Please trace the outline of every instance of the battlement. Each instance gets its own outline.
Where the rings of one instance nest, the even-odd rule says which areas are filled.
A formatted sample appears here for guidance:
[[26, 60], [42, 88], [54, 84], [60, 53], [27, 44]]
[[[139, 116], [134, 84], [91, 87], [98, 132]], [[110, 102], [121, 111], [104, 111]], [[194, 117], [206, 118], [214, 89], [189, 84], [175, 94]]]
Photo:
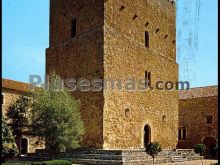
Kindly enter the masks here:
[[169, 17], [173, 19], [175, 19], [176, 7], [176, 0], [145, 0], [145, 3], [147, 3], [146, 5], [152, 6], [155, 10], [158, 10], [162, 12]]

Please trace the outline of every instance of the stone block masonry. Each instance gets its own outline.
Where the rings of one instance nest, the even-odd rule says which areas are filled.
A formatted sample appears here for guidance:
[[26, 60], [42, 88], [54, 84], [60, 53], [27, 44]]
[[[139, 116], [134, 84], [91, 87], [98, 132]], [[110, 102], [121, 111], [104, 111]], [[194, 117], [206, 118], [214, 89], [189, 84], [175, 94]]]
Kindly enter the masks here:
[[[153, 84], [159, 81], [168, 81], [177, 82], [178, 78], [178, 66], [176, 62], [176, 48], [175, 41], [176, 35], [175, 20], [176, 16], [175, 11], [175, 3], [170, 1], [156, 0], [123, 0], [119, 1], [115, 0], [50, 0], [50, 46], [46, 52], [46, 73], [49, 74], [54, 71], [63, 78], [83, 78], [90, 79], [95, 78], [128, 80], [129, 79], [146, 79], [146, 72], [151, 83]], [[72, 95], [81, 102], [81, 113], [85, 126], [85, 133], [81, 146], [85, 148], [106, 149], [141, 149], [148, 141], [159, 141], [163, 148], [171, 149], [175, 148], [177, 143], [178, 115], [178, 92], [173, 90], [171, 91], [158, 91], [160, 90], [142, 92], [136, 91], [128, 91], [109, 90], [97, 92], [84, 92], [78, 91], [72, 92]]]

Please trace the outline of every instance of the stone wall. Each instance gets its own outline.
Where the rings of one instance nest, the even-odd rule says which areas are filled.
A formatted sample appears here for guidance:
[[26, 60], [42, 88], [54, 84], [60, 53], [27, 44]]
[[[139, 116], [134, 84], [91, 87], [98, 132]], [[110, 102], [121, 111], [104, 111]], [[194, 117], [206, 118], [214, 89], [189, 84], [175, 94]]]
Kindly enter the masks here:
[[[145, 71], [151, 72], [152, 76], [152, 84], [160, 80], [176, 82], [178, 78], [178, 65], [176, 64], [175, 27], [175, 4], [170, 1], [155, 0], [153, 1], [127, 1], [105, 0], [95, 1], [77, 0], [73, 1], [63, 0], [51, 0], [50, 15], [50, 46], [46, 52], [46, 73], [49, 74], [54, 71], [63, 78], [77, 78], [82, 77], [90, 80], [94, 77], [108, 79], [114, 78], [124, 80], [129, 78], [140, 79], [144, 79]], [[151, 128], [151, 140], [161, 142], [163, 148], [175, 148], [177, 141], [178, 113], [178, 92], [174, 91], [126, 92], [108, 90], [97, 92], [72, 92], [73, 96], [81, 102], [81, 113], [85, 128], [85, 133], [81, 146], [88, 148], [119, 148], [123, 149], [143, 147], [144, 135], [144, 127], [147, 123]], [[76, 18], [76, 36], [71, 39], [71, 21]], [[148, 31], [150, 36], [149, 49], [144, 47], [144, 37], [145, 31]], [[131, 117], [125, 118], [125, 109], [129, 109], [131, 113]], [[166, 121], [162, 120], [165, 115]]]
[[[95, 77], [99, 78], [103, 78], [103, 42], [104, 4], [102, 0], [97, 1], [75, 0], [77, 1], [59, 0], [51, 0], [50, 5], [50, 46], [46, 52], [46, 72], [48, 75], [54, 71], [64, 79], [67, 78], [74, 78], [78, 80], [80, 78], [85, 78], [90, 80]], [[103, 108], [104, 100], [102, 92], [83, 92], [77, 91], [72, 93], [75, 98], [80, 101], [80, 109], [86, 132], [80, 147], [93, 148], [102, 148], [103, 142]], [[71, 39], [71, 21], [76, 18], [76, 36]]]
[[[179, 105], [179, 126], [184, 126], [188, 129], [187, 130], [186, 140], [180, 140], [178, 143], [178, 148], [193, 148], [195, 144], [203, 143], [206, 137], [212, 137], [217, 140], [218, 138], [218, 96], [212, 96], [210, 97], [202, 97], [186, 99], [181, 99]], [[213, 116], [213, 123], [209, 124], [207, 124], [207, 116]]]
[[8, 89], [3, 89], [2, 95], [3, 93], [3, 99], [2, 112], [3, 116], [5, 116], [7, 112], [9, 105], [17, 100], [22, 93], [12, 90]]
[[[145, 71], [151, 72], [151, 82], [153, 87], [157, 81], [169, 81], [176, 82], [178, 79], [178, 66], [175, 61], [176, 57], [175, 51], [176, 47], [172, 41], [176, 38], [175, 27], [175, 6], [166, 1], [145, 1], [141, 0], [133, 1], [122, 0], [121, 2], [110, 0], [105, 3], [104, 56], [104, 75], [105, 79], [121, 79], [123, 82], [129, 79], [142, 80], [145, 78]], [[151, 141], [159, 141], [163, 148], [175, 148], [177, 141], [178, 113], [178, 93], [175, 91], [156, 90], [143, 92], [136, 90], [128, 92], [126, 91], [114, 91], [108, 90], [104, 92], [105, 103], [104, 108], [104, 148], [139, 148], [144, 146], [144, 125], [149, 124], [151, 128]], [[145, 31], [149, 31], [149, 48], [145, 48]], [[125, 109], [130, 109], [131, 116], [128, 119], [125, 114]], [[163, 116], [166, 116], [166, 121], [163, 121]], [[164, 37], [168, 35], [166, 39]]]
[[[9, 81], [11, 84], [10, 88], [4, 88], [6, 84], [3, 83], [3, 91], [2, 89], [3, 98], [2, 113], [5, 118], [6, 116], [6, 114], [10, 105], [11, 104], [15, 102], [20, 96], [27, 95], [27, 92], [23, 91], [25, 90], [19, 89], [21, 90], [20, 92], [18, 87], [18, 90], [14, 90], [16, 87], [14, 85], [19, 83], [20, 85], [21, 83], [22, 82], [17, 82], [9, 80], [6, 81]], [[21, 140], [22, 138], [26, 138], [28, 141], [28, 153], [34, 153], [35, 151], [35, 149], [44, 149], [45, 147], [44, 140], [40, 139], [36, 136], [32, 136], [28, 133], [23, 133], [21, 137], [16, 137], [15, 140], [16, 143], [19, 151], [20, 153], [21, 145]], [[6, 120], [6, 122], [11, 122], [8, 120]]]

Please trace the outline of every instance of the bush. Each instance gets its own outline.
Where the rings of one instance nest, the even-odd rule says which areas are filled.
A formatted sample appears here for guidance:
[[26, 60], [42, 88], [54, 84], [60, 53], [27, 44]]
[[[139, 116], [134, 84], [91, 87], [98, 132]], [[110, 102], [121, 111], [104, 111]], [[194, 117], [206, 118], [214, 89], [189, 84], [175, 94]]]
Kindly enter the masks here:
[[161, 152], [162, 149], [160, 144], [158, 143], [160, 142], [152, 142], [148, 143], [145, 147], [147, 155], [148, 153], [151, 157], [152, 155], [153, 161], [153, 165], [154, 163], [154, 159], [157, 155], [160, 151]]
[[3, 165], [33, 165], [31, 163], [25, 162], [18, 163], [6, 162], [7, 163], [3, 163]]
[[22, 131], [28, 123], [28, 119], [25, 114], [27, 114], [30, 101], [30, 99], [26, 96], [20, 96], [16, 101], [9, 105], [6, 115], [7, 117], [11, 122], [10, 124], [11, 124], [14, 137], [15, 136], [20, 136], [22, 135]]
[[196, 146], [195, 144], [194, 151], [195, 153], [200, 154], [200, 156], [205, 153], [206, 147], [204, 144], [197, 144]]
[[72, 162], [71, 162], [67, 160], [52, 160], [50, 161], [46, 161], [37, 163], [33, 163], [33, 165], [72, 165]]
[[60, 76], [52, 75], [51, 79], [51, 83], [48, 90], [38, 89], [32, 92], [32, 97], [33, 101], [31, 105], [32, 113], [32, 125], [31, 129], [33, 134], [40, 137], [45, 138], [47, 143], [46, 148], [49, 153], [64, 152], [77, 148], [84, 132], [83, 122], [81, 119], [79, 108], [79, 103], [73, 97], [69, 91], [65, 90], [60, 90], [57, 85], [60, 81]]
[[[194, 151], [194, 152], [200, 155], [200, 156], [204, 154], [206, 149], [206, 146], [203, 144], [197, 144], [196, 146], [195, 144]], [[202, 156], [201, 159], [202, 165], [203, 165]]]
[[37, 162], [27, 162], [13, 163], [7, 162], [2, 164], [5, 165], [72, 165], [72, 162], [71, 162], [67, 160], [53, 160], [49, 161]]
[[2, 157], [3, 161], [7, 160], [5, 159], [10, 159], [14, 157], [18, 152], [18, 150], [13, 136], [11, 131], [6, 122], [3, 117], [2, 119], [2, 146], [3, 144]]

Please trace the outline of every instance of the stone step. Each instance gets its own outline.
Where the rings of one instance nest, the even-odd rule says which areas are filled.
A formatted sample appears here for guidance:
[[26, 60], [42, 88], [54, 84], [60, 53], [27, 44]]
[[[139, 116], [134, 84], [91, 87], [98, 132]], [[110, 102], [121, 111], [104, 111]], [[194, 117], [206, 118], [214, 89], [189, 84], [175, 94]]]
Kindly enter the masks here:
[[[59, 155], [72, 154], [101, 154], [116, 155], [122, 155], [122, 150], [75, 150], [71, 151], [67, 153], [59, 153]], [[48, 154], [43, 152], [45, 151], [39, 150], [35, 153], [39, 155], [44, 154], [42, 155]]]
[[89, 159], [72, 159], [72, 161], [71, 159], [72, 163], [76, 164], [91, 165], [123, 165], [123, 161], [121, 160], [105, 160]]
[[[75, 159], [71, 161], [74, 163], [79, 163], [85, 165], [147, 165], [152, 164], [153, 160], [137, 160], [121, 161], [109, 160], [105, 160], [89, 159]], [[164, 163], [164, 160], [161, 160], [155, 159], [155, 163]]]
[[[81, 150], [76, 150], [66, 153], [60, 153], [53, 157], [52, 159], [65, 159], [73, 161], [74, 164], [81, 164], [88, 165], [86, 164], [92, 165], [97, 164], [106, 165], [104, 164], [113, 165], [117, 165], [121, 164], [128, 165], [146, 165], [152, 162], [152, 157], [147, 154], [144, 149], [130, 150], [85, 150], [79, 149]], [[167, 150], [163, 150], [163, 151], [159, 153], [157, 157], [155, 158], [155, 162], [160, 163], [181, 162], [189, 160], [197, 160], [202, 158], [190, 150], [189, 154], [185, 151], [179, 151]], [[51, 159], [50, 154], [45, 154], [42, 152], [38, 152], [35, 156], [27, 157], [22, 159], [39, 161], [42, 160], [48, 160], [50, 157]]]
[[51, 159], [48, 157], [43, 157], [29, 156], [31, 157], [27, 156], [23, 156], [25, 157], [20, 157], [18, 158], [20, 162], [21, 161], [46, 161]]
[[84, 159], [93, 159], [108, 160], [122, 160], [122, 156], [120, 155], [113, 155], [109, 154], [111, 155], [103, 154], [73, 154], [72, 156], [71, 154], [71, 158]]

